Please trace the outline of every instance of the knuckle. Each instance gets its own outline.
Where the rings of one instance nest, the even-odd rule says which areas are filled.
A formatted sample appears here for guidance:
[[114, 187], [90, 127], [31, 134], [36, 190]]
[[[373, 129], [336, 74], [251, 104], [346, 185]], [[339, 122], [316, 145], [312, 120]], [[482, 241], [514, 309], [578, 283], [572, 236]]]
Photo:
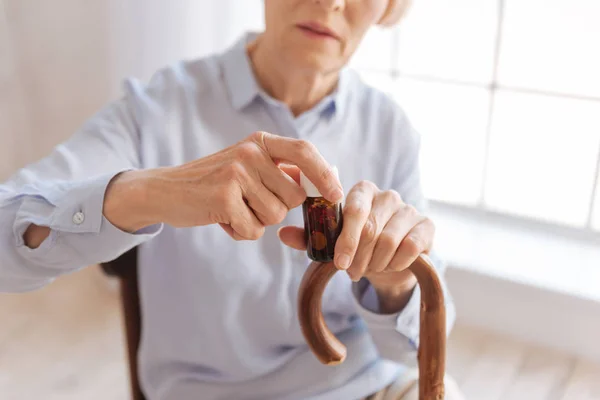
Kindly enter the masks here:
[[247, 141], [241, 143], [238, 147], [238, 156], [243, 160], [251, 160], [256, 158], [261, 153], [260, 149], [255, 142], [251, 141]]
[[402, 204], [402, 200], [400, 195], [397, 191], [393, 190], [388, 190], [383, 193], [385, 200], [392, 204], [396, 206], [400, 206]]
[[316, 153], [316, 149], [315, 145], [310, 142], [306, 140], [298, 140], [296, 143], [296, 150], [301, 157], [305, 159], [313, 158], [311, 157]]
[[372, 242], [376, 238], [378, 229], [377, 228], [377, 222], [375, 218], [371, 215], [370, 215], [365, 224], [362, 231], [362, 236], [361, 234], [362, 239], [368, 242]]
[[412, 205], [406, 205], [404, 210], [406, 215], [410, 217], [413, 217], [419, 215], [419, 213], [417, 209]]
[[248, 230], [247, 237], [250, 240], [256, 240], [260, 239], [263, 235], [265, 230], [264, 226], [255, 226], [257, 227], [252, 227]]
[[359, 190], [364, 191], [362, 192], [374, 191], [378, 190], [376, 186], [373, 182], [366, 180], [361, 180], [363, 181], [358, 182], [356, 186]]
[[389, 233], [383, 232], [380, 236], [378, 240], [379, 246], [383, 249], [381, 250], [388, 252], [397, 250], [396, 249], [400, 241], [398, 239], [396, 235]]
[[401, 246], [406, 255], [411, 257], [415, 257], [419, 255], [423, 250], [423, 245], [420, 240], [412, 236], [407, 236], [403, 241]]
[[358, 201], [353, 201], [349, 203], [344, 207], [344, 214], [349, 217], [360, 217], [366, 214], [367, 212], [366, 206], [365, 206], [364, 202]]

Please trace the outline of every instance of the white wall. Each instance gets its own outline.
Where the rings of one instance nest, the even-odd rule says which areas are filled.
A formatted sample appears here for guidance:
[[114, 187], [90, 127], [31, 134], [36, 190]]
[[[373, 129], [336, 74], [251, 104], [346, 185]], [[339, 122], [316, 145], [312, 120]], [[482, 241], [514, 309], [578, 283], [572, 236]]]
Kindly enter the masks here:
[[17, 70], [16, 61], [13, 55], [7, 20], [4, 10], [4, 0], [0, 0], [0, 179], [8, 174], [11, 169], [23, 158], [24, 146], [21, 145], [23, 136], [28, 131], [27, 122], [24, 117], [23, 96], [22, 88]]
[[111, 21], [111, 33], [115, 48], [114, 53], [120, 55], [119, 59], [114, 61], [117, 66], [119, 75], [125, 73], [148, 78], [154, 71], [165, 63], [182, 58], [187, 59], [202, 56], [222, 49], [231, 43], [246, 29], [261, 29], [263, 25], [263, 6], [261, 0], [245, 0], [241, 2], [237, 0], [180, 0], [171, 3], [164, 0], [134, 0], [114, 1], [110, 10], [115, 19]]
[[107, 102], [119, 96], [121, 80], [128, 75], [147, 80], [157, 68], [175, 60], [193, 58], [219, 50], [230, 43], [245, 29], [262, 27], [262, 0], [256, 0], [178, 0], [174, 2], [165, 0], [0, 0], [0, 181], [17, 168], [46, 154], [54, 145], [70, 136], [84, 121]]

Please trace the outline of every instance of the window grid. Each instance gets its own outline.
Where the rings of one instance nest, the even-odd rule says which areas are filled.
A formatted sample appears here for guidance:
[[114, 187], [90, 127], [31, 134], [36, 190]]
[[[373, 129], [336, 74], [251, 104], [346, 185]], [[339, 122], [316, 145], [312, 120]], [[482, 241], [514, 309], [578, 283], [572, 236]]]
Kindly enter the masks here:
[[500, 90], [526, 94], [533, 94], [573, 99], [576, 100], [593, 101], [600, 102], [600, 97], [559, 92], [506, 85], [494, 83], [485, 84], [474, 82], [470, 82], [456, 79], [439, 77], [431, 75], [407, 73], [401, 72], [399, 68], [393, 68], [389, 70], [385, 70], [370, 68], [360, 68], [360, 70], [369, 73], [389, 75], [395, 79], [400, 78], [407, 78], [414, 80], [425, 82], [452, 84], [468, 87], [482, 88], [489, 90]]
[[[412, 80], [425, 82], [453, 84], [468, 87], [474, 87], [489, 90], [490, 101], [488, 115], [488, 121], [485, 134], [485, 148], [483, 174], [483, 179], [480, 186], [480, 195], [476, 206], [463, 206], [472, 209], [475, 213], [494, 215], [498, 213], [486, 206], [485, 195], [487, 180], [489, 158], [490, 140], [492, 129], [492, 117], [495, 104], [496, 93], [500, 90], [524, 94], [534, 94], [580, 100], [600, 102], [600, 97], [558, 92], [505, 85], [497, 83], [497, 76], [503, 33], [506, 0], [498, 0], [498, 15], [496, 31], [497, 35], [494, 45], [494, 62], [491, 83], [485, 84], [424, 74], [405, 73], [401, 72], [398, 56], [400, 40], [400, 30], [396, 27], [391, 34], [392, 40], [392, 46], [391, 53], [392, 61], [390, 70], [383, 70], [371, 68], [361, 68], [364, 72], [371, 73], [384, 74], [390, 76], [393, 81], [402, 78], [407, 78]], [[594, 212], [600, 212], [600, 210], [595, 210], [595, 201], [599, 191], [597, 187], [600, 173], [600, 148], [598, 148], [597, 163], [594, 177], [592, 194], [590, 200], [585, 227], [581, 228], [562, 226], [555, 223], [550, 223], [556, 227], [555, 231], [562, 232], [575, 230], [586, 234], [590, 233], [594, 236], [599, 235], [593, 226]], [[531, 222], [536, 222], [547, 226], [547, 222], [535, 220], [527, 217], [506, 214], [507, 218]], [[456, 205], [437, 200], [433, 203], [444, 204], [452, 207]]]
[[596, 169], [594, 177], [596, 178], [593, 184], [593, 188], [588, 213], [588, 218], [586, 228], [590, 230], [593, 230], [593, 225], [594, 211], [600, 212], [600, 210], [594, 210], [595, 207], [596, 197], [598, 193], [598, 184], [600, 173], [600, 148], [598, 151]]
[[490, 146], [490, 142], [492, 129], [492, 119], [495, 103], [496, 93], [498, 89], [497, 84], [497, 78], [503, 27], [503, 21], [505, 0], [498, 0], [498, 18], [496, 30], [496, 39], [494, 45], [494, 62], [491, 83], [489, 86], [489, 95], [490, 97], [488, 113], [488, 122], [486, 127], [485, 138], [484, 162], [483, 166], [482, 181], [480, 187], [480, 194], [478, 202], [478, 207], [485, 208], [485, 195], [487, 187]]

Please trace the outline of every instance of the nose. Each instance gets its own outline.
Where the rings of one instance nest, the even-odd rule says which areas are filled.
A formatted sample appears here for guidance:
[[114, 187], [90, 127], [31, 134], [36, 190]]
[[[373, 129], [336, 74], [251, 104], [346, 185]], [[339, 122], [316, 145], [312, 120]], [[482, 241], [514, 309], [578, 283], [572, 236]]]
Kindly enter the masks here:
[[346, 0], [314, 0], [315, 3], [329, 10], [334, 11], [340, 11], [344, 9]]

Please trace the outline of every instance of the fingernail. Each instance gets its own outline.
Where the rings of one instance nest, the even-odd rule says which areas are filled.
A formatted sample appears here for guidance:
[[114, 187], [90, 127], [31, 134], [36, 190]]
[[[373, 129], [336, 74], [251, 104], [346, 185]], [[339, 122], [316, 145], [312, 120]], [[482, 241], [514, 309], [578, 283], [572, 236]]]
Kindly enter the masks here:
[[338, 256], [337, 257], [336, 264], [339, 269], [345, 270], [349, 267], [350, 261], [350, 257], [346, 254], [342, 254]]

